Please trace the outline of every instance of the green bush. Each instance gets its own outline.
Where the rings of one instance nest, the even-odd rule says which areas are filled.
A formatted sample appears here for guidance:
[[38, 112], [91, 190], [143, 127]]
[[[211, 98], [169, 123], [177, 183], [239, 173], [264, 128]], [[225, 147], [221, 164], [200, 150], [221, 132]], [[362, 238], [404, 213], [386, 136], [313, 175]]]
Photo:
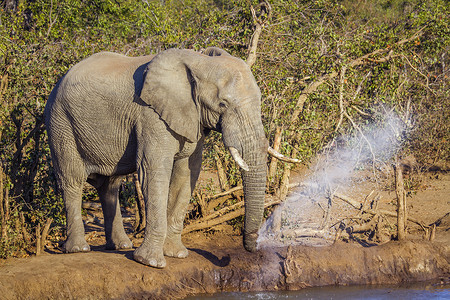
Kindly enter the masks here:
[[[331, 140], [352, 130], [352, 123], [345, 117], [340, 124], [342, 98], [345, 111], [357, 123], [376, 123], [375, 108], [383, 105], [405, 116], [409, 107], [411, 130], [403, 152], [414, 154], [423, 167], [427, 167], [441, 160], [448, 161], [449, 157], [449, 44], [449, 1], [388, 0], [366, 1], [303, 1], [281, 0], [271, 1], [272, 17], [263, 30], [258, 48], [258, 58], [252, 69], [263, 94], [263, 120], [268, 138], [271, 143], [277, 126], [283, 129], [281, 152], [289, 155], [295, 147], [298, 157], [307, 163]], [[24, 237], [23, 228], [31, 235], [36, 225], [52, 217], [56, 231], [64, 225], [63, 205], [55, 184], [42, 117], [46, 99], [55, 84], [72, 65], [93, 53], [105, 50], [118, 52], [133, 56], [154, 53], [173, 47], [200, 50], [209, 46], [218, 46], [241, 58], [246, 59], [248, 46], [254, 28], [250, 5], [257, 5], [257, 1], [242, 0], [222, 1], [154, 1], [110, 0], [70, 1], [35, 0], [19, 2], [15, 10], [3, 8], [0, 13], [0, 148], [0, 160], [4, 175], [3, 194], [8, 193], [11, 214], [4, 223], [8, 237], [0, 242], [0, 256], [20, 255], [27, 248], [29, 252], [34, 240]], [[204, 154], [206, 165], [213, 167], [213, 144], [220, 144], [220, 134], [212, 134], [208, 139]], [[223, 158], [228, 166], [229, 179], [232, 186], [240, 184], [239, 171], [226, 153]], [[297, 102], [308, 87], [322, 78], [323, 82], [302, 102]], [[383, 49], [355, 67], [351, 65], [355, 60], [379, 49]], [[419, 31], [418, 37], [399, 46], [400, 41], [413, 37]], [[347, 71], [341, 79], [340, 73], [345, 66]], [[292, 120], [297, 110], [299, 116]], [[392, 54], [384, 61], [390, 50]]]

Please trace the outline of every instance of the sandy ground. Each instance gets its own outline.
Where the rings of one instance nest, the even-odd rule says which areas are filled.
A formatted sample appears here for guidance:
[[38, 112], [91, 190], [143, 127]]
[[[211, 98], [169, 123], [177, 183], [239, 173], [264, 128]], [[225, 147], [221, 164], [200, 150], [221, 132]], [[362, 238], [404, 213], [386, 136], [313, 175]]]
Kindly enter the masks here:
[[[57, 249], [49, 249], [42, 256], [0, 261], [0, 294], [2, 299], [168, 299], [181, 298], [198, 293], [212, 293], [220, 291], [244, 291], [298, 289], [310, 286], [362, 284], [386, 284], [433, 279], [439, 278], [444, 284], [449, 284], [450, 264], [450, 221], [448, 214], [437, 226], [436, 238], [433, 242], [422, 240], [423, 232], [418, 226], [411, 225], [407, 242], [392, 241], [378, 246], [365, 247], [356, 242], [338, 242], [330, 246], [320, 247], [295, 246], [266, 248], [256, 253], [246, 252], [242, 246], [242, 237], [226, 226], [216, 232], [192, 232], [182, 237], [189, 250], [189, 257], [185, 259], [167, 258], [167, 268], [160, 270], [141, 265], [132, 259], [133, 250], [121, 251], [104, 251], [104, 236], [100, 226], [89, 223], [87, 235], [93, 250], [89, 253], [63, 254]], [[450, 211], [450, 175], [445, 173], [427, 174], [422, 186], [408, 197], [408, 210], [411, 216], [427, 224], [433, 223]], [[392, 204], [390, 198], [396, 197], [387, 193], [383, 198], [387, 207]], [[142, 241], [138, 239], [133, 241], [137, 245]]]

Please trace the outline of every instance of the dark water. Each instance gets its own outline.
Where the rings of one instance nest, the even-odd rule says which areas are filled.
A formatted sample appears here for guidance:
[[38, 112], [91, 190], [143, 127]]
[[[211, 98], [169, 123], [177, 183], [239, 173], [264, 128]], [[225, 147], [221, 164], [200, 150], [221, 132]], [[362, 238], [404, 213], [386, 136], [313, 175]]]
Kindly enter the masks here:
[[426, 299], [450, 299], [450, 285], [442, 285], [434, 283], [416, 283], [407, 285], [395, 286], [347, 286], [343, 287], [333, 286], [309, 288], [298, 291], [259, 292], [251, 292], [247, 293], [231, 292], [208, 295], [201, 295], [185, 298], [190, 300], [201, 299], [201, 300], [208, 299], [222, 300], [239, 299], [317, 299], [331, 299], [335, 300], [360, 299], [378, 300], [379, 299], [405, 299], [409, 300]]

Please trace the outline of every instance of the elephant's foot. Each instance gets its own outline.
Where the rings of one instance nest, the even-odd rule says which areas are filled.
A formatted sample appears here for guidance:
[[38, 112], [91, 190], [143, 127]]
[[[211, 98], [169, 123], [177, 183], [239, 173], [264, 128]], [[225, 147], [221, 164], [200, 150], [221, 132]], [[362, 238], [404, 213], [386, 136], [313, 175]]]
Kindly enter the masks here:
[[65, 253], [69, 253], [86, 252], [90, 251], [90, 247], [87, 243], [84, 238], [74, 239], [68, 238], [65, 243], [63, 248]]
[[105, 245], [106, 250], [114, 250], [129, 249], [133, 248], [133, 246], [132, 242], [125, 233], [120, 237], [119, 237], [108, 239], [107, 240], [106, 247]]
[[179, 237], [177, 240], [176, 238], [172, 239], [170, 239], [167, 237], [165, 241], [163, 251], [164, 249], [164, 255], [171, 257], [181, 258], [185, 258], [188, 256], [188, 252], [187, 248], [183, 245]]
[[164, 268], [166, 265], [166, 261], [164, 257], [162, 249], [153, 248], [148, 246], [144, 246], [144, 244], [141, 245], [141, 246], [134, 251], [134, 259], [139, 262], [145, 265], [148, 265], [157, 268]]

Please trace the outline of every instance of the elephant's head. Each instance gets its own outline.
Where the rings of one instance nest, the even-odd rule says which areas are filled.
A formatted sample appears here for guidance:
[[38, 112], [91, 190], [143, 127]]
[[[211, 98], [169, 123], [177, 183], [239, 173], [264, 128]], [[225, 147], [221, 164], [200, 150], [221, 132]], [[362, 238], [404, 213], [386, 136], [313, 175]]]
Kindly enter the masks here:
[[148, 65], [141, 94], [141, 99], [153, 108], [175, 133], [186, 138], [189, 142], [197, 142], [201, 137], [204, 129], [213, 129], [222, 133], [224, 145], [230, 149], [233, 157], [242, 169], [244, 189], [245, 209], [244, 247], [251, 252], [256, 250], [257, 233], [262, 220], [265, 194], [267, 143], [261, 119], [261, 94], [259, 89], [248, 65], [243, 61], [218, 48], [209, 48], [202, 54], [188, 50], [171, 49], [158, 54]]

